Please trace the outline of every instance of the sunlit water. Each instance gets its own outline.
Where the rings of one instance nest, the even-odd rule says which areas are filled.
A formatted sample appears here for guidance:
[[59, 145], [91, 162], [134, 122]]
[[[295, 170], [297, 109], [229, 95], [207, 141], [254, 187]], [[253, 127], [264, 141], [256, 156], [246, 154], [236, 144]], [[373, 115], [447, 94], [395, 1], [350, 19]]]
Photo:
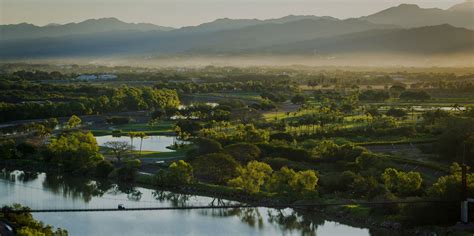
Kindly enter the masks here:
[[[303, 215], [290, 209], [280, 210], [265, 208], [253, 208], [255, 209], [209, 210], [187, 210], [98, 212], [54, 213], [35, 213], [34, 217], [48, 224], [67, 229], [70, 235], [229, 235], [350, 235], [354, 236], [369, 235], [368, 229], [360, 229], [325, 220], [315, 215]], [[120, 203], [127, 207], [162, 207], [190, 205], [194, 206], [228, 204], [233, 202], [206, 197], [186, 195], [137, 187], [118, 186], [113, 184], [74, 179], [66, 179], [61, 177], [42, 174], [25, 174], [21, 172], [2, 172], [0, 182], [0, 203], [5, 204], [19, 203], [34, 209], [89, 208], [116, 208]]]
[[[134, 138], [133, 143], [134, 149], [139, 150], [141, 142], [143, 152], [144, 151], [150, 151], [169, 152], [173, 152], [173, 150], [166, 148], [173, 145], [176, 143], [184, 143], [184, 142], [176, 139], [176, 137], [170, 136], [165, 136], [153, 135], [143, 139], [143, 141], [139, 138]], [[96, 139], [99, 146], [104, 146], [105, 143], [111, 141], [122, 141], [127, 142], [131, 145], [131, 139], [127, 136], [123, 136], [115, 137], [111, 135], [106, 135], [104, 136], [97, 136]]]

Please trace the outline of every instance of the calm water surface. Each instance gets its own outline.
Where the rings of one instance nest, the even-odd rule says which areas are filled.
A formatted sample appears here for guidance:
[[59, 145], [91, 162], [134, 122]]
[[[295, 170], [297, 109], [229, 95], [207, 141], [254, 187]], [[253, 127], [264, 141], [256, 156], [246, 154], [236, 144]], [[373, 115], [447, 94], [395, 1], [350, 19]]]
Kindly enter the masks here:
[[[167, 148], [167, 147], [171, 146], [175, 143], [186, 143], [175, 138], [177, 137], [169, 136], [163, 136], [155, 135], [153, 136], [148, 136], [147, 138], [143, 139], [142, 148], [143, 151], [149, 151], [170, 152], [175, 151]], [[126, 136], [115, 137], [111, 135], [106, 135], [104, 136], [97, 136], [95, 137], [99, 146], [103, 146], [105, 142], [114, 141], [123, 141], [131, 143], [130, 137]], [[141, 142], [140, 138], [134, 138], [133, 143], [134, 149], [138, 150], [140, 147], [140, 142]]]
[[[67, 229], [70, 235], [229, 235], [334, 235], [342, 235], [361, 236], [370, 235], [369, 230], [352, 227], [325, 220], [315, 215], [303, 215], [288, 209], [280, 210], [265, 208], [253, 208], [255, 209], [209, 210], [178, 210], [154, 211], [100, 212], [55, 213], [35, 213], [34, 217], [48, 224]], [[116, 208], [118, 204], [122, 204], [126, 207], [160, 207], [194, 205], [210, 205], [233, 204], [234, 202], [206, 197], [187, 195], [130, 186], [121, 186], [105, 182], [99, 182], [77, 179], [70, 179], [52, 175], [28, 173], [17, 171], [10, 172], [4, 171], [0, 173], [0, 203], [5, 204], [20, 203], [34, 209], [85, 208]]]

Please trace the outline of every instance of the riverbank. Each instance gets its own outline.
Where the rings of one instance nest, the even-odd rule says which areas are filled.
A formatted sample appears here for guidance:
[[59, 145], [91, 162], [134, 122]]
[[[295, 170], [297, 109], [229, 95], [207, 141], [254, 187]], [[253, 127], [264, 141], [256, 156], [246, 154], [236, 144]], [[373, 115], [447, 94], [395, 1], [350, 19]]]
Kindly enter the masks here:
[[[297, 199], [287, 194], [273, 194], [262, 192], [256, 194], [250, 195], [231, 187], [201, 183], [195, 183], [191, 185], [176, 187], [160, 187], [160, 190], [164, 190], [182, 194], [196, 195], [217, 198], [239, 202], [257, 206], [274, 206], [291, 204], [310, 205], [308, 204], [323, 205], [335, 205], [309, 208], [301, 207], [294, 208], [292, 209], [303, 214], [317, 214], [328, 220], [359, 228], [367, 228], [375, 235], [444, 235], [455, 231], [454, 227], [420, 227], [404, 229], [401, 223], [391, 220], [373, 216], [370, 208], [355, 204], [351, 204], [351, 202], [356, 202], [352, 199], [322, 198], [316, 193], [303, 199]], [[147, 175], [140, 175], [137, 179], [137, 183], [144, 187], [153, 188], [157, 188], [153, 183], [153, 176]], [[473, 235], [471, 233], [460, 231], [456, 231], [456, 235]], [[338, 205], [334, 203], [349, 203], [347, 204]]]
[[[299, 207], [292, 209], [304, 215], [316, 215], [323, 218], [358, 228], [367, 228], [375, 235], [429, 235], [433, 232], [443, 235], [448, 232], [454, 232], [453, 227], [448, 227], [444, 228], [438, 227], [433, 228], [427, 227], [408, 229], [403, 228], [401, 224], [395, 221], [372, 215], [370, 208], [350, 203], [355, 200], [347, 199], [340, 199], [335, 196], [327, 197], [321, 197], [316, 193], [300, 196], [293, 196], [290, 194], [278, 194], [262, 192], [250, 195], [243, 192], [237, 189], [225, 186], [200, 183], [195, 183], [190, 185], [175, 187], [170, 187], [156, 186], [153, 175], [145, 174], [139, 174], [134, 183], [125, 183], [137, 187], [141, 187], [153, 190], [168, 191], [179, 194], [208, 197], [234, 201], [257, 206], [274, 206], [289, 204], [323, 204], [348, 203], [342, 205], [311, 208], [312, 209]], [[27, 171], [43, 171], [47, 173], [57, 174], [62, 173], [56, 168], [45, 168], [45, 165], [31, 165], [31, 162], [19, 164], [17, 161], [16, 169], [21, 169]], [[115, 179], [104, 179], [119, 184], [124, 184], [119, 182]], [[9, 169], [15, 169], [14, 165], [10, 162]], [[86, 178], [90, 180], [105, 180], [96, 178]], [[456, 233], [464, 233], [462, 232], [456, 231]]]

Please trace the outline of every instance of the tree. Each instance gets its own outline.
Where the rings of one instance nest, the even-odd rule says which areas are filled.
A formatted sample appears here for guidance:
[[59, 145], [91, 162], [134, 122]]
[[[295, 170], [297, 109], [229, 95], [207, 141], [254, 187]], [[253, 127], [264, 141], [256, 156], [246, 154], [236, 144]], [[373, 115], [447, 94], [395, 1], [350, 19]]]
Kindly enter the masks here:
[[445, 111], [438, 109], [434, 111], [428, 111], [422, 114], [423, 122], [426, 124], [431, 125], [435, 124], [438, 120], [442, 120], [442, 119], [450, 117], [452, 115], [447, 111]]
[[390, 108], [387, 112], [386, 115], [394, 117], [398, 119], [400, 119], [406, 116], [407, 114], [407, 112], [405, 110], [401, 109], [394, 108]]
[[112, 151], [116, 158], [119, 164], [120, 163], [121, 163], [123, 157], [126, 157], [126, 155], [130, 150], [131, 149], [129, 144], [125, 141], [109, 141], [105, 143], [104, 142], [104, 147], [108, 148], [111, 152]]
[[160, 169], [155, 176], [157, 184], [163, 186], [177, 186], [185, 184], [190, 184], [193, 180], [193, 170], [192, 166], [188, 163], [182, 160], [177, 162], [173, 162], [167, 169]]
[[238, 162], [233, 159], [230, 155], [221, 153], [212, 153], [196, 157], [191, 163], [193, 167], [194, 171], [194, 176], [200, 179], [214, 183], [219, 184], [226, 183], [230, 179], [237, 175], [237, 167], [239, 166]]
[[99, 152], [99, 147], [94, 136], [89, 132], [81, 132], [77, 131], [60, 135], [59, 137], [51, 139], [51, 141], [47, 148], [49, 159], [51, 161], [64, 166], [66, 171], [79, 172], [92, 170], [99, 161], [103, 160], [103, 156]]
[[236, 143], [238, 144], [234, 144], [224, 147], [224, 151], [235, 158], [239, 162], [244, 164], [250, 161], [257, 160], [260, 156], [261, 152], [259, 148], [256, 146], [252, 144], [246, 143]]
[[[11, 206], [3, 206], [0, 210], [3, 214], [0, 214], [0, 221], [4, 222], [8, 222], [9, 224], [14, 225], [16, 229], [16, 233], [9, 234], [7, 230], [2, 230], [2, 236], [4, 231], [6, 235], [48, 235], [63, 236], [67, 236], [68, 234], [67, 230], [59, 228], [55, 230], [51, 225], [45, 225], [41, 222], [34, 219], [32, 214], [27, 210], [31, 210], [27, 207], [24, 207], [18, 204], [14, 204]], [[2, 223], [2, 228], [4, 227]]]
[[149, 137], [143, 132], [137, 132], [136, 135], [136, 137], [140, 138], [140, 144], [139, 157], [141, 157], [141, 156], [142, 147], [143, 139]]
[[131, 151], [133, 152], [134, 146], [133, 147], [133, 142], [134, 138], [138, 137], [138, 132], [129, 132], [128, 135], [131, 141], [130, 146], [129, 146]]
[[237, 187], [248, 193], [255, 193], [259, 192], [261, 187], [270, 176], [273, 171], [269, 165], [265, 163], [256, 161], [251, 161], [244, 167], [237, 167], [238, 176], [235, 178], [228, 181], [228, 185], [233, 187]]
[[72, 115], [69, 119], [67, 124], [67, 128], [75, 128], [79, 126], [82, 122], [82, 121], [78, 116], [74, 115]]
[[173, 162], [169, 167], [171, 174], [171, 175], [176, 182], [180, 184], [188, 184], [192, 182], [193, 180], [193, 170], [192, 166], [188, 163], [182, 160], [177, 161], [179, 162]]
[[197, 142], [198, 148], [197, 153], [198, 151], [198, 155], [202, 155], [212, 153], [217, 153], [222, 151], [223, 149], [221, 144], [217, 141], [212, 139], [204, 138], [200, 138]]
[[287, 167], [283, 167], [278, 171], [274, 171], [270, 179], [267, 184], [267, 188], [271, 191], [276, 192], [282, 192], [292, 193], [290, 192], [301, 193], [307, 191], [314, 191], [318, 181], [318, 178], [315, 172], [311, 170], [295, 172], [294, 170]]
[[15, 145], [15, 141], [12, 139], [7, 139], [5, 140], [0, 140], [0, 159], [7, 160], [5, 159], [10, 159], [14, 157], [15, 157], [15, 149], [16, 151]]
[[103, 160], [99, 162], [98, 163], [96, 166], [96, 176], [98, 177], [105, 178], [114, 170], [114, 166], [108, 161], [107, 160]]
[[153, 111], [151, 115], [151, 117], [153, 120], [158, 119], [164, 119], [162, 118], [166, 115], [166, 111], [165, 113], [164, 109], [158, 109], [154, 111]]
[[[428, 195], [436, 199], [450, 200], [453, 201], [464, 200], [464, 198], [461, 186], [462, 174], [461, 167], [458, 163], [454, 162], [451, 166], [451, 171], [450, 175], [443, 176], [439, 177], [437, 181], [430, 187], [428, 191]], [[469, 197], [474, 195], [474, 174], [468, 172], [467, 177], [467, 189]]]
[[359, 94], [358, 97], [360, 101], [365, 101], [382, 102], [390, 98], [390, 96], [388, 92], [381, 90], [366, 90]]
[[400, 94], [399, 98], [402, 100], [410, 100], [423, 101], [431, 99], [431, 97], [426, 91], [420, 90], [422, 91], [405, 91]]
[[291, 102], [294, 104], [302, 104], [306, 101], [306, 97], [305, 96], [301, 94], [298, 94], [296, 95], [291, 98]]
[[421, 187], [422, 181], [421, 176], [419, 172], [413, 172], [411, 171], [407, 173], [402, 171], [398, 171], [392, 168], [387, 168], [382, 175], [382, 179], [384, 183], [385, 187], [393, 193], [398, 195], [404, 197], [412, 195], [417, 194]]
[[[465, 118], [453, 117], [444, 119], [441, 124], [441, 129], [442, 133], [439, 137], [437, 144], [438, 149], [441, 156], [448, 159], [453, 160], [458, 159], [458, 160], [462, 159], [464, 155], [468, 155], [469, 150], [471, 145], [469, 141], [470, 137], [474, 135], [474, 118]], [[472, 161], [468, 159], [467, 161]]]
[[138, 159], [132, 159], [125, 162], [124, 163], [125, 165], [118, 169], [117, 172], [117, 176], [120, 180], [130, 182], [135, 181], [136, 177], [137, 177], [138, 169], [139, 169], [141, 165], [141, 161]]
[[406, 85], [401, 83], [397, 83], [393, 85], [392, 85], [389, 90], [391, 95], [396, 98], [397, 97], [399, 97], [402, 92], [406, 90]]

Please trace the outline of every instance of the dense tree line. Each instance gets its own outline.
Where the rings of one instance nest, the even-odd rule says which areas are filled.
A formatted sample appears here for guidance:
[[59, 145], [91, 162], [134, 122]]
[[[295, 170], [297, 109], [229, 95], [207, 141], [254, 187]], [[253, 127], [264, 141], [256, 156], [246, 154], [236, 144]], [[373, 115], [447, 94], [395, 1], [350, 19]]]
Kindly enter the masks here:
[[163, 109], [169, 107], [177, 107], [180, 103], [176, 92], [172, 90], [162, 89], [161, 90], [148, 88], [121, 87], [112, 90], [109, 95], [93, 96], [81, 98], [75, 101], [61, 102], [52, 102], [47, 100], [43, 102], [7, 103], [0, 103], [0, 113], [4, 114], [0, 119], [0, 121], [5, 121], [27, 119], [33, 119], [69, 116], [73, 114], [80, 115], [102, 114], [107, 112], [130, 111], [144, 110]]

